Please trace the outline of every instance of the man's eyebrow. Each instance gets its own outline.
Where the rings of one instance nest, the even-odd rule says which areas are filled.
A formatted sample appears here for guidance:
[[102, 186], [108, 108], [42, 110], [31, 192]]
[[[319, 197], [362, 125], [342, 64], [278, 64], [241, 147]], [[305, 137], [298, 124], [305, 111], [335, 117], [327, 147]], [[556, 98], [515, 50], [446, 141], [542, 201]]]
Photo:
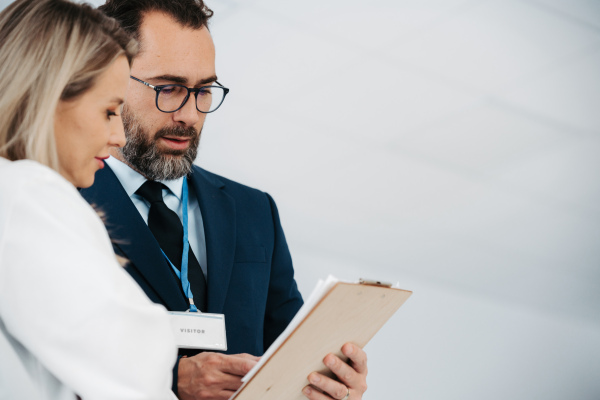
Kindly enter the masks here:
[[[165, 74], [165, 75], [156, 76], [149, 79], [154, 80], [167, 81], [172, 82], [178, 84], [187, 85], [189, 84], [188, 79], [181, 76], [178, 76]], [[199, 80], [194, 86], [201, 86], [204, 84], [214, 82], [217, 80], [217, 76], [215, 75]]]
[[188, 82], [186, 78], [179, 76], [165, 74], [165, 75], [156, 76], [149, 79], [149, 80], [160, 81], [167, 81], [179, 84], [183, 84], [184, 86]]
[[215, 75], [212, 76], [204, 79], [202, 79], [198, 82], [197, 82], [196, 86], [201, 86], [201, 85], [217, 81], [218, 77]]

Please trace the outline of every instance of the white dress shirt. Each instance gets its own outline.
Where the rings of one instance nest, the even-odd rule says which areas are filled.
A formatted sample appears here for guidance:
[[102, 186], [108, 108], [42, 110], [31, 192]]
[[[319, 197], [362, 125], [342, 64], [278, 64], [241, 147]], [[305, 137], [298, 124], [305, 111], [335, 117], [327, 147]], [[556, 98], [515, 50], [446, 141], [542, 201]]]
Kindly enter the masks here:
[[[146, 199], [135, 193], [147, 180], [144, 176], [116, 158], [111, 157], [105, 161], [113, 171], [133, 203], [146, 223], [148, 225], [148, 219], [150, 204]], [[205, 236], [202, 216], [196, 195], [195, 190], [188, 190], [188, 239], [191, 247], [202, 269], [206, 278], [207, 275], [207, 261]], [[168, 208], [177, 213], [182, 222], [182, 193], [183, 177], [175, 180], [170, 180], [158, 181], [168, 187], [168, 190], [163, 188], [163, 199]]]
[[0, 399], [75, 400], [75, 394], [86, 400], [171, 399], [172, 367], [176, 361], [177, 350], [167, 314], [164, 308], [151, 302], [135, 282], [118, 263], [103, 222], [72, 185], [56, 172], [33, 161], [10, 162], [0, 157]]

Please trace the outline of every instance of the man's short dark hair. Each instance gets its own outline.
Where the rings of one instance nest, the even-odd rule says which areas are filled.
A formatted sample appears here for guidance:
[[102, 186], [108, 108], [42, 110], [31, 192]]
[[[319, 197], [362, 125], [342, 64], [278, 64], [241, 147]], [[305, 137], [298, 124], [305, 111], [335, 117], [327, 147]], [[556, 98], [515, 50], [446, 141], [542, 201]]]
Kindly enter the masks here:
[[104, 5], [98, 7], [104, 14], [117, 20], [125, 31], [139, 41], [139, 30], [145, 13], [155, 11], [162, 12], [170, 16], [184, 27], [189, 27], [195, 29], [199, 29], [204, 26], [208, 28], [208, 21], [214, 13], [204, 4], [203, 0], [107, 0]]

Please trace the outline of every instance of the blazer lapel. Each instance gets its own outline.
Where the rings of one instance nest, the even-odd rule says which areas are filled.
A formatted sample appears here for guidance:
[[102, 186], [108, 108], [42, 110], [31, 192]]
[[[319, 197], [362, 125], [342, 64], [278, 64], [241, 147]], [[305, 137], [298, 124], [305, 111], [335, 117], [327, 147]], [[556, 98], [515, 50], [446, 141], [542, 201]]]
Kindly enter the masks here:
[[82, 190], [81, 193], [86, 200], [100, 209], [105, 215], [105, 222], [113, 243], [132, 264], [131, 268], [136, 268], [158, 294], [165, 306], [170, 310], [184, 310], [188, 308], [187, 304], [181, 293], [178, 282], [171, 272], [157, 242], [115, 175], [107, 164], [104, 169], [96, 173], [96, 182], [91, 188]]
[[236, 229], [235, 210], [235, 200], [223, 191], [224, 183], [215, 178], [210, 176], [199, 167], [195, 166], [189, 180], [196, 193], [203, 219], [206, 242], [207, 262], [207, 285], [208, 289], [207, 298], [207, 308], [209, 313], [222, 313], [233, 266], [234, 260]]

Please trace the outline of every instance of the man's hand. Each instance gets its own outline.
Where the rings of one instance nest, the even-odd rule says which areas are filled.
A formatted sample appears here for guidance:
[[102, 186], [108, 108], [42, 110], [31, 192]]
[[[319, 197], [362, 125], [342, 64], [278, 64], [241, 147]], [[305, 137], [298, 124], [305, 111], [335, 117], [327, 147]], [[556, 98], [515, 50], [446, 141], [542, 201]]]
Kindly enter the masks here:
[[312, 386], [306, 386], [303, 390], [304, 395], [311, 400], [361, 400], [363, 394], [367, 389], [366, 379], [367, 373], [367, 357], [365, 352], [357, 346], [347, 342], [342, 348], [342, 353], [349, 358], [349, 364], [345, 363], [338, 357], [332, 354], [328, 354], [323, 361], [326, 366], [338, 377], [339, 382], [316, 372], [313, 372], [307, 377]]
[[191, 357], [180, 359], [178, 371], [178, 395], [181, 400], [226, 400], [233, 395], [242, 384], [241, 379], [258, 362], [259, 358], [248, 354], [227, 355], [218, 353], [204, 352]]

